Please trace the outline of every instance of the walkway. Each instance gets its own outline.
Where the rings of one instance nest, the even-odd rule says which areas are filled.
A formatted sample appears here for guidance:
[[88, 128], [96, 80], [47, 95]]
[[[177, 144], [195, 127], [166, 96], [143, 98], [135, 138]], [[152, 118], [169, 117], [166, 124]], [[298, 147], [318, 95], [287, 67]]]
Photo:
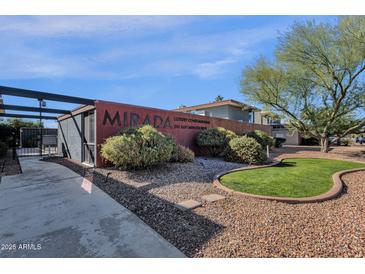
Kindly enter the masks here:
[[[57, 164], [41, 161], [37, 158], [20, 158], [23, 174], [3, 177], [0, 186], [0, 243], [5, 250], [0, 250], [0, 257], [184, 257], [184, 255], [131, 212], [115, 201], [93, 184], [67, 168]], [[14, 247], [16, 250], [7, 250]]]

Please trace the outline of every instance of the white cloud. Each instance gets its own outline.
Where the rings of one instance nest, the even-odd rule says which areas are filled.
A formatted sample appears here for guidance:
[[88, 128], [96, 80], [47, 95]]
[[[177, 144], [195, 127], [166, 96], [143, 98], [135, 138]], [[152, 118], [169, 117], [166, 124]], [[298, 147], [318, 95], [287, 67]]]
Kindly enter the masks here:
[[222, 59], [224, 60], [219, 60], [217, 61], [204, 63], [198, 64], [194, 71], [192, 72], [201, 78], [211, 78], [221, 74], [224, 73], [224, 67], [228, 65], [236, 62], [235, 60], [231, 59]]
[[195, 17], [180, 16], [176, 17], [164, 16], [19, 16], [15, 17], [11, 16], [0, 16], [0, 32], [20, 34], [28, 36], [38, 36], [81, 35], [108, 34], [112, 33], [135, 34], [142, 31], [158, 31], [171, 29], [191, 22]]
[[[0, 16], [0, 79], [49, 78], [68, 78], [127, 79], [148, 76], [169, 76], [192, 75], [202, 78], [213, 78], [225, 73], [229, 66], [239, 61], [250, 52], [257, 43], [275, 37], [278, 26], [267, 26], [250, 29], [240, 29], [200, 34], [191, 34], [189, 30], [203, 17], [145, 16], [40, 16], [13, 17]], [[74, 46], [72, 38], [62, 41], [56, 38], [74, 36], [85, 40], [78, 40]], [[108, 42], [99, 47], [93, 47], [93, 41], [100, 42]], [[71, 52], [74, 47], [81, 49], [76, 52]], [[186, 24], [190, 24], [188, 29], [181, 28]], [[44, 45], [39, 46], [39, 41], [46, 41]], [[164, 32], [164, 37], [159, 36], [160, 32]], [[135, 36], [142, 38], [134, 40]], [[150, 36], [154, 39], [144, 39]], [[90, 50], [87, 43], [91, 45]]]

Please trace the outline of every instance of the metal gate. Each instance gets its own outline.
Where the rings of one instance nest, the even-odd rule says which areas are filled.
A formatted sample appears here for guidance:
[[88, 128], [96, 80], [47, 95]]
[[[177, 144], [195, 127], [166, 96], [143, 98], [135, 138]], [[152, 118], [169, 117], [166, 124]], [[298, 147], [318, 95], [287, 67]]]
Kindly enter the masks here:
[[20, 129], [19, 136], [19, 140], [17, 140], [16, 149], [17, 155], [21, 157], [22, 156], [36, 156], [49, 155], [53, 155], [57, 154], [57, 129], [43, 128], [34, 128], [24, 127]]

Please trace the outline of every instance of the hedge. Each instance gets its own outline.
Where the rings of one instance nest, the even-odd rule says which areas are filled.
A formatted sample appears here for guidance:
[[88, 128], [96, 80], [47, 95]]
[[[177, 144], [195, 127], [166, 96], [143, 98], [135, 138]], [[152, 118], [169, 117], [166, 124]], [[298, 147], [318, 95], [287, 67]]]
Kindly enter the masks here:
[[197, 135], [196, 142], [198, 146], [207, 152], [209, 156], [217, 156], [223, 153], [229, 141], [237, 137], [237, 135], [233, 132], [229, 130], [219, 127], [217, 128], [212, 128], [206, 129], [202, 131]]
[[255, 130], [246, 134], [246, 136], [253, 138], [262, 146], [262, 149], [266, 149], [266, 146], [273, 147], [275, 144], [274, 138], [270, 136], [263, 131], [259, 130]]
[[193, 161], [194, 157], [194, 153], [189, 149], [177, 144], [173, 138], [165, 135], [149, 125], [145, 125], [140, 127], [123, 129], [115, 136], [107, 138], [101, 149], [101, 155], [102, 157], [116, 166], [123, 169], [141, 169], [155, 166], [170, 162], [186, 162]]
[[146, 125], [141, 127], [120, 132], [121, 134], [107, 138], [101, 149], [101, 156], [108, 161], [114, 164], [114, 165], [123, 169], [137, 169], [150, 167], [162, 164], [168, 162], [171, 158], [172, 153], [174, 146], [170, 139], [149, 125]]
[[267, 160], [266, 155], [263, 151], [262, 147], [254, 138], [245, 136], [241, 136], [233, 139], [230, 141], [225, 151], [225, 161], [244, 163], [251, 164], [259, 164], [263, 163]]

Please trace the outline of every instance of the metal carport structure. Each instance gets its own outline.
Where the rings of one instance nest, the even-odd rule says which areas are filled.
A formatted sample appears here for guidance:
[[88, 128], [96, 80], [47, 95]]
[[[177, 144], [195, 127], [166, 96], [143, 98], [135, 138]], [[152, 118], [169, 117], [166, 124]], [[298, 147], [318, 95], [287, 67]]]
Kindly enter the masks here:
[[[26, 89], [4, 86], [0, 86], [0, 99], [2, 94], [3, 95], [27, 98], [36, 99], [39, 103], [39, 107], [34, 107], [18, 105], [4, 104], [3, 100], [0, 100], [0, 117], [13, 118], [39, 119], [41, 125], [42, 120], [57, 120], [57, 115], [48, 115], [50, 114], [56, 114], [63, 115], [68, 114], [72, 116], [71, 110], [64, 109], [50, 108], [43, 107], [44, 100], [83, 105], [94, 105], [94, 100], [90, 99], [53, 93], [48, 92], [44, 92]], [[39, 154], [42, 155], [42, 150], [43, 132], [42, 128], [40, 128]], [[6, 110], [20, 111], [25, 112], [31, 114], [17, 113], [7, 113]], [[79, 133], [83, 141], [82, 131], [79, 129]], [[47, 115], [43, 115], [45, 112]]]

